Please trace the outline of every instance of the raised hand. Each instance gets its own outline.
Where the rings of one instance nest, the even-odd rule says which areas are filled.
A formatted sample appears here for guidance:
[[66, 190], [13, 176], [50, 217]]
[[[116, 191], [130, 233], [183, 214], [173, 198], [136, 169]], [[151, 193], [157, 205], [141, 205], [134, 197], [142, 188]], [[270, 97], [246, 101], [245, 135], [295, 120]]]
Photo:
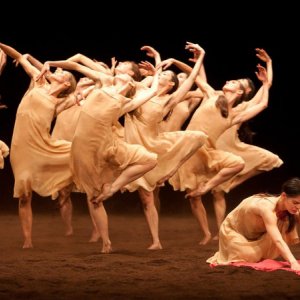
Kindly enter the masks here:
[[259, 64], [257, 65], [258, 71], [256, 72], [255, 73], [258, 79], [262, 82], [266, 82], [267, 80], [267, 73], [266, 68], [265, 68]]
[[143, 76], [153, 76], [155, 74], [156, 70], [154, 66], [154, 65], [147, 61], [142, 61], [138, 64], [139, 66], [139, 68], [144, 70], [143, 74], [145, 75]]
[[267, 63], [267, 62], [271, 61], [271, 59], [267, 52], [263, 49], [259, 48], [256, 48], [255, 51], [257, 52], [256, 55], [259, 59]]
[[195, 63], [199, 57], [201, 53], [202, 54], [204, 55], [205, 53], [204, 49], [197, 44], [189, 42], [187, 42], [185, 48], [186, 49], [193, 53], [193, 58], [189, 58], [189, 61], [191, 61]]
[[158, 54], [158, 53], [153, 47], [149, 46], [145, 46], [141, 47], [141, 49], [142, 51], [146, 51], [146, 55], [150, 57], [155, 58]]
[[169, 59], [164, 60], [159, 63], [156, 67], [156, 71], [157, 70], [160, 68], [162, 68], [164, 70], [168, 68], [173, 64], [174, 60], [173, 58], [169, 58]]
[[50, 67], [49, 63], [46, 62], [43, 66], [43, 67], [39, 75], [38, 74], [35, 80], [36, 81], [37, 81], [48, 72], [50, 71]]

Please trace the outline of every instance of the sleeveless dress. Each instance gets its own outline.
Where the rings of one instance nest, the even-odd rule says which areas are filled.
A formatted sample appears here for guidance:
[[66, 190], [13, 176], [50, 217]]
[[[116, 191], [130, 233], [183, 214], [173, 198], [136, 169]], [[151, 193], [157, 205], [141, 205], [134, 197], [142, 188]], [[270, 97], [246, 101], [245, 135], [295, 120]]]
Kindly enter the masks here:
[[202, 146], [207, 138], [207, 135], [202, 132], [197, 130], [193, 130], [166, 132], [161, 132], [161, 128], [160, 125], [163, 119], [163, 111], [164, 107], [159, 99], [151, 99], [134, 111], [125, 115], [125, 140], [129, 143], [142, 145], [148, 150], [157, 154], [157, 159], [158, 163], [156, 167], [147, 173], [142, 177], [138, 179], [126, 186], [129, 191], [134, 191], [141, 187], [149, 191], [154, 191], [158, 181], [176, 169], [181, 161], [187, 157], [190, 157], [198, 148]]
[[14, 197], [20, 197], [23, 195], [30, 195], [34, 191], [42, 196], [57, 195], [57, 192], [72, 182], [72, 174], [69, 166], [70, 158], [71, 143], [66, 141], [51, 138], [50, 133], [51, 123], [54, 117], [55, 113], [57, 98], [47, 94], [42, 87], [37, 86], [28, 91], [24, 96], [18, 108], [12, 138], [10, 160], [15, 179], [14, 190]]
[[128, 144], [117, 135], [121, 132], [116, 129], [124, 97], [120, 95], [116, 96], [111, 95], [103, 89], [95, 88], [88, 96], [84, 105], [80, 113], [72, 144], [71, 159], [71, 164], [74, 177], [74, 181], [78, 189], [82, 190], [86, 193], [89, 200], [99, 195], [102, 191], [103, 184], [113, 182], [127, 166], [134, 164], [144, 164], [151, 160], [156, 159], [156, 154], [150, 152], [140, 145], [134, 145]]
[[275, 168], [279, 168], [283, 163], [279, 156], [267, 150], [254, 145], [248, 144], [243, 142], [239, 139], [238, 132], [239, 125], [234, 125], [228, 129], [221, 135], [217, 141], [216, 145], [217, 149], [223, 150], [234, 154], [242, 157], [245, 162], [245, 166], [243, 170], [235, 176], [229, 180], [214, 189], [215, 191], [222, 190], [225, 192], [229, 192], [237, 179], [242, 176], [253, 170], [264, 171], [269, 171]]
[[238, 164], [243, 163], [243, 159], [240, 157], [231, 153], [216, 149], [216, 141], [223, 132], [231, 126], [232, 119], [230, 115], [226, 118], [222, 117], [220, 112], [216, 105], [217, 97], [205, 101], [204, 100], [194, 113], [186, 130], [199, 130], [207, 134], [208, 138], [203, 147], [199, 148], [192, 157], [187, 160], [178, 170], [174, 176], [170, 178], [169, 182], [175, 190], [185, 191], [187, 188], [192, 190], [196, 188], [201, 184], [206, 182], [222, 169], [226, 167], [233, 167]]
[[[274, 207], [274, 214], [276, 214], [275, 209], [276, 204], [279, 198], [278, 197], [255, 195], [245, 199], [232, 211], [228, 215], [221, 225], [219, 233], [219, 251], [215, 253], [212, 257], [207, 260], [208, 263], [225, 264], [242, 261], [249, 262], [258, 262], [264, 259], [276, 259], [280, 254], [278, 249], [268, 233], [264, 230], [258, 229], [255, 218], [251, 218], [252, 214], [248, 214], [249, 207], [258, 202], [259, 201], [269, 201], [273, 203]], [[288, 244], [294, 244], [299, 242], [296, 226], [291, 232], [287, 233], [286, 230], [288, 226], [288, 218], [286, 217], [283, 219], [278, 219], [278, 227], [283, 237], [284, 241]]]

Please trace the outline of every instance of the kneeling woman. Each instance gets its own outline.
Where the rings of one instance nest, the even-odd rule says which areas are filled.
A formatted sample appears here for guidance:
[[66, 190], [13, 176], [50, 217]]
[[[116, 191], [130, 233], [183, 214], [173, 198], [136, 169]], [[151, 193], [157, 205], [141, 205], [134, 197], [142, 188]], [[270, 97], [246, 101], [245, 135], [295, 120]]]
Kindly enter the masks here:
[[298, 242], [298, 236], [296, 226], [296, 220], [299, 224], [300, 196], [300, 178], [292, 178], [284, 183], [282, 187], [282, 193], [278, 196], [273, 196], [265, 194], [254, 195], [243, 200], [234, 210], [230, 212], [221, 225], [219, 235], [219, 251], [212, 257], [207, 260], [208, 263], [221, 264], [229, 264], [232, 262], [258, 262], [265, 259], [274, 259], [281, 255], [285, 259], [289, 262], [292, 270], [300, 270], [300, 265], [292, 253], [288, 245]]

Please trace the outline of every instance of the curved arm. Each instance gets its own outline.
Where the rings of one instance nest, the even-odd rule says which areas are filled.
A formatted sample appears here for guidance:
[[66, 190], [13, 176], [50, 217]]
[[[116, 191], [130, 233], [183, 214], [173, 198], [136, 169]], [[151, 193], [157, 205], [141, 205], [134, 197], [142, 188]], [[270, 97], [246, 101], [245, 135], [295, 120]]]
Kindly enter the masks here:
[[272, 240], [277, 247], [282, 257], [288, 261], [291, 265], [294, 270], [295, 266], [299, 271], [300, 267], [300, 266], [297, 262], [296, 258], [295, 258], [286, 242], [284, 240], [281, 233], [280, 232], [277, 225], [277, 219], [273, 212], [265, 207], [258, 207], [257, 209], [258, 213], [262, 218], [264, 222], [266, 229]]
[[[266, 63], [267, 77], [269, 88], [272, 86], [273, 78], [273, 72], [272, 59], [264, 49], [256, 48], [256, 56], [261, 60]], [[256, 95], [257, 95], [257, 97], [252, 99], [251, 104], [249, 101], [249, 105], [256, 105], [260, 100], [262, 96], [263, 91], [262, 90], [262, 86], [258, 91]], [[258, 66], [260, 66], [259, 63]]]
[[101, 64], [98, 62], [93, 60], [86, 56], [82, 54], [79, 53], [67, 59], [69, 61], [76, 62], [82, 64], [87, 67], [93, 70], [105, 73], [106, 74], [111, 74], [110, 70], [106, 68]]
[[146, 55], [150, 57], [154, 58], [155, 62], [155, 66], [156, 66], [161, 63], [161, 58], [160, 54], [157, 50], [150, 46], [144, 46], [140, 48], [142, 49], [140, 50], [146, 51]]
[[198, 51], [199, 54], [196, 62], [192, 71], [185, 81], [182, 84], [172, 95], [166, 106], [166, 110], [170, 110], [171, 109], [178, 103], [183, 100], [184, 100], [184, 97], [188, 91], [189, 91], [193, 84], [198, 74], [204, 58], [205, 52], [199, 45], [195, 44], [188, 43], [186, 47], [186, 49], [190, 50], [191, 51]]
[[153, 78], [153, 82], [151, 88], [149, 88], [146, 90], [140, 93], [137, 97], [132, 99], [123, 106], [122, 111], [122, 115], [133, 110], [134, 110], [149, 100], [157, 94], [158, 86], [158, 74], [156, 73]]
[[4, 68], [6, 64], [7, 58], [7, 56], [5, 52], [1, 49], [0, 50], [0, 75], [1, 75]]
[[103, 84], [108, 84], [112, 82], [113, 77], [109, 75], [107, 75], [101, 72], [93, 70], [87, 67], [75, 62], [64, 60], [66, 61], [47, 61], [44, 65], [43, 69], [40, 73], [47, 71], [47, 70], [50, 66], [55, 67], [59, 67], [68, 70], [73, 70], [81, 73], [85, 76], [88, 77], [96, 82], [100, 82], [99, 81]]
[[42, 70], [43, 66], [43, 63], [41, 62], [30, 54], [24, 54], [23, 56], [35, 67], [39, 70]]
[[[256, 71], [257, 78], [263, 82], [262, 90], [258, 91], [254, 98], [250, 100], [249, 101], [251, 105], [247, 107], [244, 111], [240, 112], [238, 112], [238, 106], [232, 110], [235, 115], [232, 120], [232, 125], [244, 122], [254, 117], [268, 106], [269, 94], [269, 85], [267, 77], [267, 73], [266, 69], [259, 65], [258, 67], [259, 71], [258, 74]], [[255, 103], [253, 105], [251, 102]]]
[[259, 59], [266, 63], [267, 72], [267, 76], [269, 84], [270, 88], [271, 87], [273, 79], [273, 73], [272, 60], [271, 58], [265, 50], [260, 48], [256, 48], [255, 51], [257, 52], [256, 55]]
[[[199, 75], [196, 77], [195, 82], [197, 86], [201, 89], [203, 93], [209, 96], [211, 96], [215, 91], [207, 82], [207, 80], [205, 70], [203, 63], [202, 64], [200, 68]], [[182, 71], [188, 74], [190, 74], [193, 69], [188, 65], [176, 59], [172, 58], [171, 58], [166, 61], [169, 61], [169, 64], [173, 64]]]
[[39, 70], [30, 63], [23, 55], [13, 48], [12, 47], [2, 43], [0, 43], [0, 47], [7, 55], [16, 60], [19, 61], [25, 71], [29, 76], [33, 78], [37, 76], [39, 74]]

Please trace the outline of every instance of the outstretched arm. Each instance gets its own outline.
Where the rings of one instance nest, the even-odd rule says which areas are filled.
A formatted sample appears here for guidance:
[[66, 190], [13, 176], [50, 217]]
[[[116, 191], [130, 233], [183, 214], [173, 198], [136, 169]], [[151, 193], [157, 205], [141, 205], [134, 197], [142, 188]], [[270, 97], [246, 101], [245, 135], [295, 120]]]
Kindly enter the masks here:
[[[202, 64], [199, 73], [195, 80], [195, 82], [204, 94], [211, 96], [215, 91], [207, 82], [206, 74], [205, 71], [203, 63]], [[164, 61], [163, 60], [164, 68], [166, 68], [173, 64], [178, 68], [185, 73], [190, 74], [193, 69], [188, 65], [176, 59], [172, 58], [171, 58]], [[194, 53], [194, 57], [189, 59], [191, 61], [196, 62], [197, 60], [197, 56], [195, 52]]]
[[109, 68], [104, 67], [104, 64], [102, 64], [97, 61], [95, 61], [86, 56], [82, 54], [79, 53], [67, 59], [69, 61], [71, 61], [79, 63], [93, 70], [105, 73], [106, 74], [112, 75], [112, 74]]
[[265, 68], [260, 65], [258, 65], [258, 72], [256, 72], [256, 74], [259, 80], [263, 83], [262, 87], [262, 91], [258, 91], [256, 95], [255, 95], [253, 99], [249, 101], [250, 103], [253, 101], [254, 104], [247, 107], [244, 111], [240, 112], [238, 112], [238, 106], [237, 108], [233, 108], [233, 114], [236, 114], [235, 115], [232, 121], [232, 125], [244, 122], [254, 117], [268, 106], [269, 92], [269, 85], [267, 77], [267, 72]]
[[182, 84], [172, 95], [165, 108], [166, 112], [173, 108], [176, 104], [183, 100], [185, 96], [192, 86], [198, 74], [204, 59], [205, 51], [197, 44], [190, 43], [188, 42], [185, 48], [192, 52], [193, 52], [197, 51], [198, 55], [197, 57], [198, 57], [196, 62], [192, 71], [185, 81]]
[[270, 56], [268, 54], [264, 49], [256, 48], [256, 56], [261, 60], [266, 63], [267, 75], [268, 82], [270, 87], [271, 87], [273, 80], [273, 73], [272, 60]]
[[300, 265], [295, 258], [286, 242], [284, 240], [281, 233], [280, 232], [277, 225], [277, 219], [273, 212], [273, 210], [269, 209], [268, 208], [267, 210], [265, 206], [258, 206], [256, 209], [257, 213], [261, 216], [264, 222], [267, 231], [274, 243], [278, 249], [282, 257], [287, 260], [290, 264], [292, 269], [295, 270], [300, 270]]
[[9, 56], [15, 60], [19, 61], [19, 62], [22, 66], [27, 74], [31, 77], [34, 78], [39, 74], [39, 70], [28, 61], [23, 55], [13, 48], [5, 44], [1, 43], [0, 44], [0, 48]]
[[41, 62], [37, 59], [31, 55], [29, 54], [24, 54], [23, 57], [27, 59], [31, 64], [39, 70], [41, 70], [43, 67], [43, 63]]
[[112, 79], [112, 76], [107, 75], [101, 72], [93, 70], [89, 68], [78, 63], [66, 60], [62, 61], [48, 61], [45, 63], [43, 68], [39, 76], [41, 76], [45, 73], [50, 70], [50, 67], [59, 67], [67, 70], [71, 70], [79, 72], [85, 76], [95, 81], [95, 82], [99, 82], [99, 81], [103, 84], [109, 84], [108, 81], [111, 83]]
[[128, 99], [130, 100], [123, 106], [121, 115], [133, 110], [140, 106], [149, 100], [157, 94], [158, 86], [158, 73], [156, 73], [153, 78], [153, 82], [151, 88], [149, 88], [138, 94], [140, 95], [132, 99]]
[[140, 48], [142, 49], [140, 50], [146, 51], [146, 55], [150, 57], [154, 58], [155, 62], [155, 66], [157, 66], [161, 61], [161, 57], [159, 52], [152, 47], [150, 46], [144, 46]]

